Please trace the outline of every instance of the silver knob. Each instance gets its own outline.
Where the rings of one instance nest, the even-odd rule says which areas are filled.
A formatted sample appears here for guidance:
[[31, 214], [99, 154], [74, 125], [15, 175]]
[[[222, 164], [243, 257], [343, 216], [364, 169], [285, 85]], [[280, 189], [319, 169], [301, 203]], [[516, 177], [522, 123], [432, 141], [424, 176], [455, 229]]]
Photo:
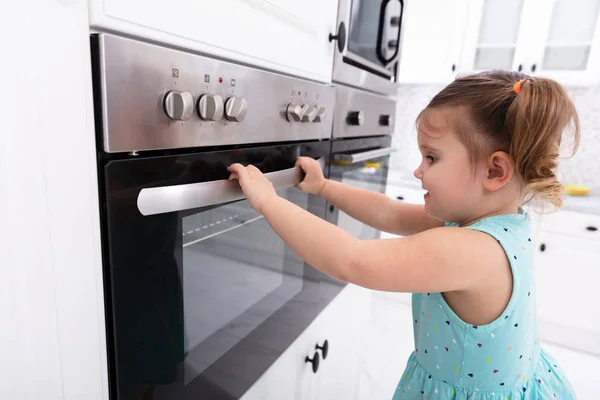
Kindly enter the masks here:
[[286, 110], [286, 115], [289, 122], [300, 122], [302, 119], [303, 114], [302, 107], [298, 105], [291, 103], [289, 103]]
[[325, 119], [326, 109], [325, 107], [317, 107], [316, 115], [313, 121], [313, 122], [318, 123], [316, 122], [321, 122]]
[[200, 116], [203, 120], [210, 121], [217, 121], [223, 118], [224, 109], [224, 105], [222, 97], [218, 95], [202, 95], [198, 102], [198, 112]]
[[170, 119], [185, 121], [190, 119], [193, 114], [194, 104], [192, 95], [188, 92], [171, 91], [165, 96], [164, 103], [164, 108], [166, 113]]
[[230, 97], [225, 104], [225, 115], [228, 120], [232, 121], [239, 122], [243, 121], [247, 113], [248, 108], [246, 100], [240, 97]]
[[302, 116], [301, 121], [304, 122], [312, 122], [316, 116], [317, 112], [317, 108], [313, 106], [306, 105], [302, 105]]

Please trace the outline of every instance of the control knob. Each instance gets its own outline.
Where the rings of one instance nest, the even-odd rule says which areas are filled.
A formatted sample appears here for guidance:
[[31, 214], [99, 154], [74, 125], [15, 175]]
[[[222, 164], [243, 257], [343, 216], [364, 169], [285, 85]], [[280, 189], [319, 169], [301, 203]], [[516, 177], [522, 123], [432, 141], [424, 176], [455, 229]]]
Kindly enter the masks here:
[[312, 122], [315, 118], [317, 114], [317, 108], [313, 106], [306, 105], [302, 105], [302, 116], [301, 121], [304, 122]]
[[166, 113], [170, 119], [185, 121], [190, 119], [193, 114], [194, 104], [192, 95], [188, 92], [174, 91], [169, 91], [165, 97], [164, 102], [164, 108]]
[[203, 120], [210, 121], [217, 121], [223, 118], [224, 109], [224, 105], [222, 97], [218, 95], [210, 95], [206, 94], [201, 96], [198, 102], [198, 113]]
[[240, 97], [231, 97], [226, 100], [225, 106], [225, 114], [226, 118], [230, 121], [239, 122], [243, 121], [247, 113], [248, 108], [247, 101]]
[[362, 111], [353, 111], [348, 113], [347, 118], [347, 123], [350, 125], [355, 125], [359, 126], [363, 124], [364, 120], [364, 115]]
[[289, 103], [286, 109], [286, 116], [289, 122], [300, 122], [302, 119], [303, 115], [303, 111], [302, 107], [293, 103]]
[[379, 122], [380, 125], [383, 126], [390, 126], [392, 122], [392, 120], [391, 115], [387, 114], [385, 115], [380, 115]]
[[316, 115], [313, 122], [317, 123], [320, 122], [324, 121], [326, 112], [326, 108], [324, 107], [317, 107]]

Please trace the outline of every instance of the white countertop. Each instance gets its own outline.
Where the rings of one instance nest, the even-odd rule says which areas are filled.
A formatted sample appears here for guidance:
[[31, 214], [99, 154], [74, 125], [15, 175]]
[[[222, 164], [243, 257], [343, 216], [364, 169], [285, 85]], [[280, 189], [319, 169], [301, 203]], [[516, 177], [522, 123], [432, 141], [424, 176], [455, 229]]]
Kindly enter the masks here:
[[[600, 215], [600, 191], [594, 191], [592, 190], [588, 196], [564, 196], [563, 210], [589, 214]], [[388, 179], [387, 184], [391, 186], [417, 189], [421, 189], [421, 182], [413, 176], [412, 171], [393, 170], [391, 168], [388, 172]]]

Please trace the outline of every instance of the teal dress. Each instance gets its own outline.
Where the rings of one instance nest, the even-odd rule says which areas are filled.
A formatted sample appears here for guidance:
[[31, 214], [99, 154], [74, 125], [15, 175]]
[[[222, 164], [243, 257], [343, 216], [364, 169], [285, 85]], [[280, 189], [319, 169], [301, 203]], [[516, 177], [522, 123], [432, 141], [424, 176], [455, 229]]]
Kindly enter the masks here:
[[513, 276], [513, 292], [507, 307], [499, 318], [487, 325], [479, 326], [468, 324], [460, 319], [446, 303], [441, 293], [413, 293], [413, 316], [415, 348], [408, 361], [406, 369], [392, 399], [432, 399], [499, 400], [576, 399], [572, 387], [555, 361], [541, 348], [538, 335], [533, 264], [533, 245], [530, 235], [530, 218], [520, 210], [519, 214], [501, 215], [484, 219], [466, 228], [484, 232], [495, 238], [502, 246], [509, 260]]

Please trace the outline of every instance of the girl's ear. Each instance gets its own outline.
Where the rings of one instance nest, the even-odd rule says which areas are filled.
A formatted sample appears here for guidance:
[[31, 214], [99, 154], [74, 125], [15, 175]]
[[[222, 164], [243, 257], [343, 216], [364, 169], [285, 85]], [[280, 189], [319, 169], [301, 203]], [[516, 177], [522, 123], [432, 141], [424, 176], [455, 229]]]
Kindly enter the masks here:
[[514, 165], [512, 160], [506, 152], [498, 151], [488, 157], [485, 163], [486, 172], [484, 178], [484, 188], [490, 191], [495, 191], [500, 189], [506, 185], [511, 179], [514, 173]]

